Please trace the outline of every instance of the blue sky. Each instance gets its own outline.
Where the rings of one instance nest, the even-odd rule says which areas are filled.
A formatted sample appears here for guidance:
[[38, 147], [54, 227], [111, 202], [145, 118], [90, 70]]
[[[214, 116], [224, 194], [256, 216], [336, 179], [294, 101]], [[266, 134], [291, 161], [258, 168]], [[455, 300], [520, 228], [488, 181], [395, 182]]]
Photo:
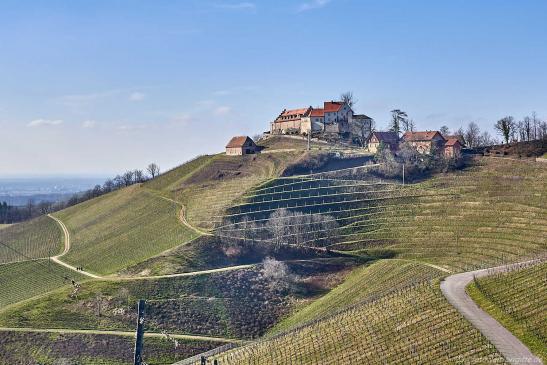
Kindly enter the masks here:
[[547, 118], [547, 21], [547, 1], [419, 1], [304, 0], [300, 1], [210, 1], [142, 0], [22, 1], [2, 0], [0, 8], [0, 176], [30, 174], [111, 174], [157, 161], [164, 170], [200, 154], [221, 151], [230, 136], [267, 130], [270, 121], [284, 108], [318, 105], [350, 89], [358, 99], [356, 111], [374, 117], [379, 128], [386, 126], [391, 108], [405, 109], [419, 129], [435, 129], [444, 124], [456, 128], [473, 120], [490, 131], [494, 121], [508, 114], [520, 118], [535, 110], [541, 118]]

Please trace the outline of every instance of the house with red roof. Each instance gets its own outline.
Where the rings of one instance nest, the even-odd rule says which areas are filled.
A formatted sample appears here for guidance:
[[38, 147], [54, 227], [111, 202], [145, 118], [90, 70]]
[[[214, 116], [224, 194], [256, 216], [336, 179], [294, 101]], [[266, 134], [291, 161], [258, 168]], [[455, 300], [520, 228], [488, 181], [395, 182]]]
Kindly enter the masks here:
[[461, 157], [461, 153], [462, 145], [459, 139], [457, 138], [448, 138], [445, 144], [444, 145], [444, 150], [443, 148], [444, 156], [447, 158], [455, 158], [457, 159]]
[[439, 131], [424, 131], [414, 132], [408, 131], [403, 134], [402, 138], [402, 142], [408, 143], [414, 147], [418, 152], [422, 153], [429, 154], [433, 151], [443, 153], [446, 140]]
[[257, 152], [257, 146], [251, 138], [247, 136], [235, 136], [230, 140], [226, 146], [226, 155], [238, 156], [239, 155], [252, 154]]
[[385, 132], [376, 131], [372, 133], [372, 134], [368, 144], [368, 151], [374, 153], [378, 152], [379, 149], [383, 147], [388, 148], [393, 151], [397, 150], [399, 142], [399, 135], [395, 132], [389, 132], [391, 131]]

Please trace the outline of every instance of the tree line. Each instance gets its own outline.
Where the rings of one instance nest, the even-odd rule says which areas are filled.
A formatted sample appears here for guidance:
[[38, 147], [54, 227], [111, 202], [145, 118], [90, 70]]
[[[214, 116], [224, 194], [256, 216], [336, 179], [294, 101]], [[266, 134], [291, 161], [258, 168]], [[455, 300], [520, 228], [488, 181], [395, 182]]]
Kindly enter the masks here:
[[[518, 121], [512, 116], [507, 116], [494, 123], [494, 130], [498, 133], [505, 143], [541, 140], [547, 138], [547, 121], [541, 120], [534, 111], [530, 116], [525, 116], [522, 120]], [[472, 148], [488, 146], [499, 144], [501, 142], [493, 136], [487, 131], [482, 131], [476, 122], [470, 122], [465, 128], [461, 127], [456, 130], [452, 131], [444, 124], [439, 130], [443, 136], [457, 136], [462, 139], [466, 146]], [[415, 122], [409, 117], [407, 113], [399, 109], [395, 109], [391, 111], [392, 116], [389, 125], [389, 130], [396, 133], [413, 132], [416, 130]]]
[[23, 206], [14, 206], [10, 205], [6, 202], [0, 202], [0, 224], [10, 224], [24, 221], [46, 214], [61, 210], [114, 191], [135, 184], [141, 183], [154, 178], [160, 174], [160, 167], [155, 163], [151, 163], [143, 170], [139, 169], [129, 170], [122, 174], [118, 174], [114, 178], [108, 179], [101, 185], [97, 184], [92, 188], [85, 191], [73, 194], [68, 200], [59, 202], [43, 201], [36, 203], [31, 199]]

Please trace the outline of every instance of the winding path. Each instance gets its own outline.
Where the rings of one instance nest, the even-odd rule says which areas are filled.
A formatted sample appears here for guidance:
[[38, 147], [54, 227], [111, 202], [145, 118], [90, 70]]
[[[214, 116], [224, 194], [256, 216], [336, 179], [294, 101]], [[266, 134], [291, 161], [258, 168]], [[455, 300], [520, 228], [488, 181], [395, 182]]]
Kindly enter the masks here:
[[537, 357], [517, 338], [509, 331], [476, 304], [467, 293], [465, 289], [468, 284], [472, 281], [474, 277], [482, 277], [509, 270], [514, 269], [523, 264], [540, 262], [537, 259], [525, 262], [506, 265], [491, 268], [461, 273], [449, 276], [442, 281], [440, 286], [443, 294], [452, 305], [495, 346], [498, 350], [507, 360], [510, 364], [542, 364], [542, 361]]
[[[12, 328], [8, 327], [0, 327], [0, 331], [7, 332], [19, 332], [50, 333], [75, 334], [107, 335], [133, 337], [135, 337], [135, 331], [118, 331], [96, 330], [74, 329], [59, 329], [61, 328], [48, 329], [30, 328], [16, 327]], [[190, 340], [209, 341], [213, 342], [230, 343], [241, 344], [246, 342], [241, 340], [217, 337], [194, 335], [189, 335], [171, 334], [152, 332], [145, 332], [144, 337], [159, 337], [163, 338], [168, 337], [175, 339]]]

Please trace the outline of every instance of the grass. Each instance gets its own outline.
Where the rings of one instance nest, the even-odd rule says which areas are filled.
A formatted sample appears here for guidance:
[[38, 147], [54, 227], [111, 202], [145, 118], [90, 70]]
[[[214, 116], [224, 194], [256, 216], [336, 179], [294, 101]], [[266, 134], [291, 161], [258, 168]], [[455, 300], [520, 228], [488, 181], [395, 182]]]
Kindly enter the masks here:
[[231, 364], [258, 364], [265, 365], [286, 363], [303, 364], [335, 364], [339, 363], [394, 364], [423, 363], [431, 364], [452, 363], [504, 363], [503, 358], [490, 343], [457, 312], [444, 298], [436, 285], [423, 284], [412, 288], [408, 288], [352, 307], [335, 315], [313, 322], [277, 336], [218, 355], [208, 360], [217, 359], [220, 365]]
[[147, 280], [101, 281], [87, 281], [81, 284], [77, 297], [71, 297], [72, 288], [62, 288], [48, 295], [16, 305], [0, 313], [0, 327], [62, 328], [106, 330], [133, 330], [136, 322], [134, 303], [139, 299], [147, 299], [147, 330], [157, 332], [165, 330], [171, 333], [205, 335], [232, 338], [254, 338], [261, 335], [281, 318], [287, 314], [296, 298], [308, 298], [326, 292], [331, 284], [336, 285], [335, 277], [355, 264], [344, 260], [334, 259], [324, 263], [291, 263], [288, 269], [301, 278], [287, 288], [262, 276], [261, 267], [205, 275]]
[[545, 289], [547, 274], [547, 262], [539, 265], [525, 268], [512, 272], [494, 275], [478, 279], [467, 288], [468, 294], [485, 310], [500, 322], [524, 343], [545, 362], [547, 361], [547, 293]]
[[161, 198], [138, 185], [129, 187], [77, 205], [54, 214], [65, 223], [71, 233], [71, 249], [62, 259], [75, 266], [83, 266], [85, 270], [101, 274], [111, 274], [128, 266], [133, 265], [159, 253], [192, 240], [197, 234], [182, 224], [178, 219], [180, 207], [174, 203]]
[[0, 308], [4, 308], [9, 305], [40, 295], [64, 286], [71, 286], [70, 280], [66, 280], [65, 277], [79, 281], [84, 277], [55, 263], [50, 262], [46, 259], [38, 259], [40, 260], [26, 261], [0, 265], [0, 286], [1, 290], [0, 301]]
[[43, 258], [55, 255], [63, 251], [64, 243], [61, 229], [55, 221], [49, 217], [45, 216], [41, 216], [32, 220], [21, 223], [10, 225], [0, 230], [0, 264], [4, 263], [22, 261], [32, 259]]
[[373, 296], [381, 296], [398, 289], [404, 288], [418, 283], [427, 282], [435, 278], [441, 277], [445, 273], [431, 267], [415, 262], [407, 262], [399, 260], [380, 260], [370, 265], [357, 268], [349, 275], [343, 283], [332, 290], [327, 294], [312, 302], [282, 321], [273, 329], [273, 333], [282, 331], [313, 320], [319, 319], [362, 301]]
[[[0, 364], [30, 364], [59, 365], [63, 364], [86, 365], [125, 365], [133, 363], [134, 338], [127, 336], [80, 334], [73, 334], [5, 332], [0, 331]], [[178, 339], [176, 349], [173, 342], [163, 338], [145, 338], [143, 354], [144, 361], [151, 365], [159, 365], [170, 364], [206, 351], [219, 346], [218, 343], [204, 341], [184, 340]]]

